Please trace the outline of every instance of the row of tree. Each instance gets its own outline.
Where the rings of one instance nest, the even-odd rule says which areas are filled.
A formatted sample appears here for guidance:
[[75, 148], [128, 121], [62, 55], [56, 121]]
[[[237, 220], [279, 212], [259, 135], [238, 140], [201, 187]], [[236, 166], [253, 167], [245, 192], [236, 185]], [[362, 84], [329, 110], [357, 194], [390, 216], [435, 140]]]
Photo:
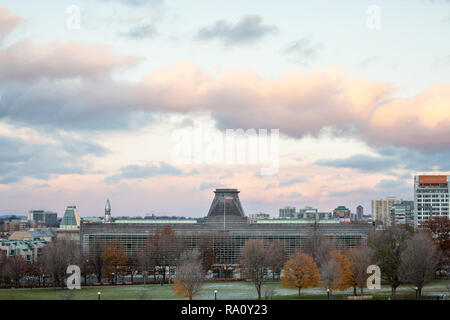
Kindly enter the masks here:
[[[448, 249], [442, 250], [441, 244], [435, 234], [426, 229], [420, 229], [416, 232], [405, 226], [393, 226], [381, 231], [377, 231], [370, 235], [367, 246], [358, 246], [351, 249], [336, 250], [336, 243], [317, 232], [314, 236], [309, 237], [309, 242], [303, 252], [296, 252], [283, 266], [282, 285], [289, 288], [297, 288], [299, 294], [303, 288], [322, 286], [331, 293], [336, 290], [342, 290], [353, 287], [355, 296], [359, 287], [362, 296], [368, 278], [367, 269], [369, 265], [376, 264], [381, 270], [381, 278], [391, 286], [394, 297], [398, 286], [403, 283], [413, 284], [417, 289], [419, 298], [425, 284], [434, 279], [438, 271], [448, 267]], [[250, 239], [245, 244], [241, 252], [241, 264], [246, 277], [252, 281], [257, 291], [258, 299], [261, 298], [262, 287], [266, 279], [265, 274], [278, 244], [266, 246], [262, 240]]]

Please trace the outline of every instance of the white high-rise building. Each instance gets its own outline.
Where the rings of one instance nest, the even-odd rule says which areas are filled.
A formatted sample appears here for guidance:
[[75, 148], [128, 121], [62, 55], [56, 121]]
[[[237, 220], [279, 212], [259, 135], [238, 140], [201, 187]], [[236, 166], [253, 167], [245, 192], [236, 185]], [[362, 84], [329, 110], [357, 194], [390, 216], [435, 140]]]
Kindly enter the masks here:
[[414, 227], [420, 226], [424, 222], [435, 216], [445, 216], [450, 218], [449, 201], [449, 184], [450, 176], [442, 175], [420, 175], [414, 177]]

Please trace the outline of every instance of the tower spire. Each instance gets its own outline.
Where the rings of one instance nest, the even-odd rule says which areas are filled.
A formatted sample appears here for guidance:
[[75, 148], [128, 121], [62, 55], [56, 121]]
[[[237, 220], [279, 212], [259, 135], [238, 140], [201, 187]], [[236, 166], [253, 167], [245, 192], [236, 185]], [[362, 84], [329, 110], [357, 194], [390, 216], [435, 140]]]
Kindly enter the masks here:
[[111, 207], [109, 199], [108, 198], [105, 206], [105, 215], [104, 222], [107, 223], [112, 222], [111, 213]]

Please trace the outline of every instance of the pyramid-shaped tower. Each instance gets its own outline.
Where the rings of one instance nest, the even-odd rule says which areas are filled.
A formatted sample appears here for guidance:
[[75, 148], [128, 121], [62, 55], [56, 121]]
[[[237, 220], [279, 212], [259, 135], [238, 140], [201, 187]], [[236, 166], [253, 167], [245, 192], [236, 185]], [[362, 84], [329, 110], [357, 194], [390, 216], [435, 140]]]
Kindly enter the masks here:
[[211, 205], [210, 209], [208, 213], [208, 217], [221, 216], [232, 216], [245, 217], [240, 201], [238, 193], [241, 192], [236, 189], [216, 189], [214, 192], [215, 196]]

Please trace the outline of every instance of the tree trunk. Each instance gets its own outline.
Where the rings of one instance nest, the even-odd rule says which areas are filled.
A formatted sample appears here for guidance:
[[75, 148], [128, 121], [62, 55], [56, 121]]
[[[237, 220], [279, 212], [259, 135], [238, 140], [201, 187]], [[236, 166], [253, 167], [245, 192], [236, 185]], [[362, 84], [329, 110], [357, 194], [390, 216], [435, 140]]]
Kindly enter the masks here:
[[261, 300], [261, 286], [259, 285], [256, 286], [258, 296], [258, 300]]
[[392, 285], [391, 287], [391, 291], [392, 297], [395, 297], [396, 295], [396, 290], [397, 286]]
[[354, 296], [357, 296], [357, 289], [355, 285], [353, 288], [354, 294]]
[[420, 300], [421, 299], [421, 295], [422, 289], [420, 286], [418, 289], [418, 299]]
[[363, 296], [363, 288], [365, 287], [361, 286], [360, 289], [361, 296]]
[[298, 287], [298, 295], [300, 298], [301, 292], [301, 287]]

